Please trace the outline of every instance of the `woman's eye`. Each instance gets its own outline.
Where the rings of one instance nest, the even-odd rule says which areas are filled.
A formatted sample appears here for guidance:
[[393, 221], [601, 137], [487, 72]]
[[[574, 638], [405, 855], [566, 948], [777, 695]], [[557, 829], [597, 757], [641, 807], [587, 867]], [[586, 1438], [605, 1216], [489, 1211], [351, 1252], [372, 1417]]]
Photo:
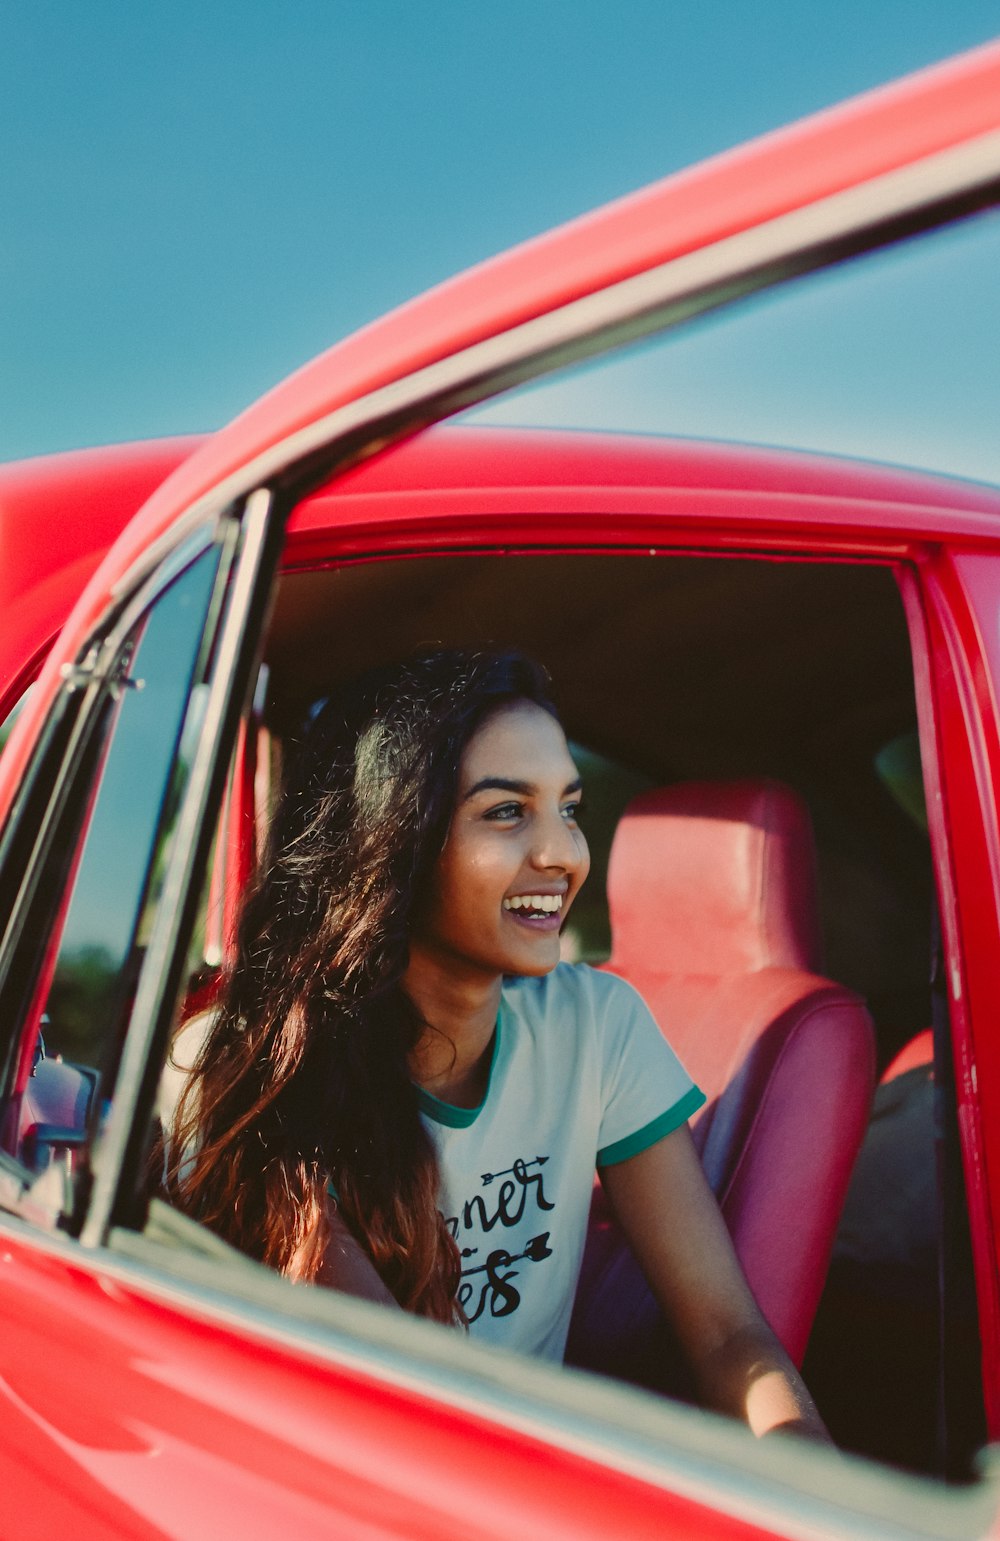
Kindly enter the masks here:
[[562, 817], [568, 822], [580, 822], [583, 812], [583, 808], [581, 802], [572, 802], [562, 806]]
[[488, 820], [499, 822], [508, 822], [516, 820], [523, 815], [523, 805], [515, 802], [505, 804], [489, 809], [484, 816]]

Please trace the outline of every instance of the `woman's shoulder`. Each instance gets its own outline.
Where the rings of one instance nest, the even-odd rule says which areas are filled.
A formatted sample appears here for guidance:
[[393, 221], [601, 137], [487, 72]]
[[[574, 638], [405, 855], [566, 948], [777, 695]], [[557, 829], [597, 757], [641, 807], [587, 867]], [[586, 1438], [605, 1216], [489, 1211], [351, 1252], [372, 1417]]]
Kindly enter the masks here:
[[542, 1066], [571, 1067], [580, 1085], [586, 1084], [588, 1064], [599, 1077], [606, 1066], [617, 1062], [637, 1033], [640, 1039], [660, 1036], [642, 1000], [628, 983], [612, 973], [583, 964], [560, 964], [546, 976], [519, 977], [505, 981], [501, 1009], [501, 1038], [505, 1063], [529, 1063], [540, 1076]]
[[168, 1130], [173, 1127], [178, 1103], [215, 1019], [215, 1010], [206, 1009], [186, 1020], [173, 1039], [161, 1076], [156, 1101], [156, 1111], [163, 1127]]
[[600, 1018], [610, 1010], [621, 1009], [640, 1000], [633, 987], [617, 975], [584, 963], [560, 963], [550, 972], [541, 976], [516, 976], [504, 980], [503, 998], [506, 1005], [516, 1013], [528, 1017], [546, 1016], [570, 1011], [578, 1022], [581, 1011]]

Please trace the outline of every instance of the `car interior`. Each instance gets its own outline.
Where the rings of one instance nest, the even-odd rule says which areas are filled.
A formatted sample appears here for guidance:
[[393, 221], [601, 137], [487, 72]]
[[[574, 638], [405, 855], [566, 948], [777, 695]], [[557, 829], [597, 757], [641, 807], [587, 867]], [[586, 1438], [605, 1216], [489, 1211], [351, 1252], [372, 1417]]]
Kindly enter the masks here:
[[[545, 663], [583, 772], [594, 869], [563, 936], [567, 955], [612, 968], [633, 981], [710, 1099], [693, 1132], [756, 1292], [806, 1376], [839, 1443], [905, 1466], [962, 1472], [981, 1434], [975, 1418], [954, 1434], [947, 1458], [939, 1447], [939, 1236], [930, 1026], [933, 885], [921, 790], [910, 642], [895, 577], [887, 566], [737, 557], [599, 554], [432, 556], [289, 571], [280, 584], [268, 645], [267, 727], [278, 745], [294, 735], [308, 708], [338, 681], [423, 644], [515, 644]], [[597, 1194], [569, 1356], [577, 1363], [676, 1391], [683, 1386], [665, 1329]], [[950, 1328], [951, 1359], [963, 1363], [961, 1406], [975, 1405], [976, 1349], [967, 1289]]]
[[[338, 681], [424, 645], [516, 645], [545, 663], [584, 781], [593, 871], [564, 932], [564, 953], [632, 979], [709, 1099], [692, 1132], [754, 1288], [841, 1446], [914, 1470], [965, 1479], [983, 1437], [975, 1317], [960, 1200], [942, 1213], [935, 1171], [952, 1136], [941, 1110], [940, 1025], [930, 984], [935, 915], [930, 855], [922, 808], [913, 671], [906, 621], [894, 573], [887, 565], [735, 555], [488, 553], [309, 562], [282, 575], [268, 632], [261, 681], [242, 736], [221, 825], [239, 811], [237, 843], [217, 840], [179, 1024], [206, 1000], [225, 948], [225, 909], [246, 882], [287, 752], [311, 710]], [[668, 1332], [597, 1190], [568, 1357], [575, 1364], [678, 1396], [687, 1390]], [[83, 962], [52, 994], [51, 1058], [31, 1080], [32, 1107], [20, 1139], [44, 1144], [46, 1075], [64, 1104], [75, 1094], [55, 1060], [97, 1062], [71, 1028], [75, 999], [97, 989]], [[146, 1230], [164, 1228], [163, 1204], [151, 1205]]]

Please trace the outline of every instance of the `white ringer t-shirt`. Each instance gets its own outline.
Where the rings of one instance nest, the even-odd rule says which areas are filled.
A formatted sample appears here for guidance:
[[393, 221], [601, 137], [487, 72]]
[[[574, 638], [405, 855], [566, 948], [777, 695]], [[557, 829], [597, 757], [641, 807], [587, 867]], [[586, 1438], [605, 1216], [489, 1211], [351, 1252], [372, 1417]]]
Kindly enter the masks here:
[[487, 1092], [479, 1108], [458, 1108], [419, 1090], [421, 1114], [436, 1147], [441, 1172], [440, 1207], [461, 1251], [463, 1268], [459, 1297], [474, 1336], [534, 1355], [562, 1361], [585, 1239], [595, 1167], [613, 1165], [641, 1152], [683, 1123], [705, 1100], [662, 1035], [640, 995], [624, 980], [583, 965], [562, 964], [544, 977], [505, 980]]

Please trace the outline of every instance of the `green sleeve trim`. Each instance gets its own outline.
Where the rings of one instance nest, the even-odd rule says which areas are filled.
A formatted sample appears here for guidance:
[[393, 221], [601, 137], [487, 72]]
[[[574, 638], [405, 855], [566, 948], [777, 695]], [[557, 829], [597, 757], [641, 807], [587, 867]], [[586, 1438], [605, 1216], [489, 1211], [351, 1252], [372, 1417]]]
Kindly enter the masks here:
[[597, 1154], [597, 1167], [606, 1167], [620, 1163], [638, 1154], [651, 1146], [683, 1124], [706, 1100], [705, 1094], [696, 1086], [692, 1085], [686, 1093], [669, 1109], [634, 1133], [599, 1150]]

